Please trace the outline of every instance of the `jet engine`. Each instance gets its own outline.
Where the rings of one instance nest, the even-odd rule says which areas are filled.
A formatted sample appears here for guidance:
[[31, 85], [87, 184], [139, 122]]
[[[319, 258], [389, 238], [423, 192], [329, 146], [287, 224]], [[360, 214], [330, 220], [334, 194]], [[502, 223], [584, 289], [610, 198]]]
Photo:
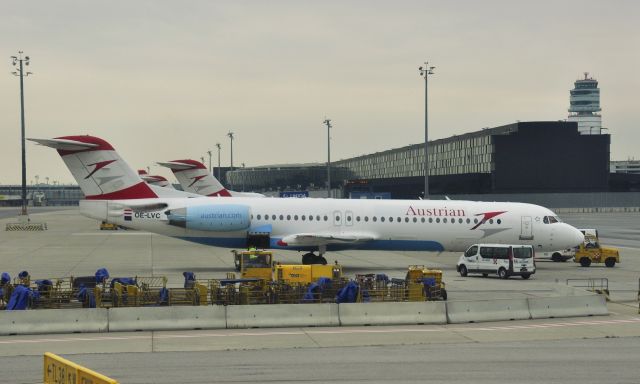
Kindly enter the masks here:
[[169, 210], [165, 212], [168, 218], [170, 225], [196, 230], [223, 232], [247, 230], [250, 225], [250, 210], [248, 206], [230, 204], [220, 205], [210, 204], [212, 205], [193, 206], [182, 208]]

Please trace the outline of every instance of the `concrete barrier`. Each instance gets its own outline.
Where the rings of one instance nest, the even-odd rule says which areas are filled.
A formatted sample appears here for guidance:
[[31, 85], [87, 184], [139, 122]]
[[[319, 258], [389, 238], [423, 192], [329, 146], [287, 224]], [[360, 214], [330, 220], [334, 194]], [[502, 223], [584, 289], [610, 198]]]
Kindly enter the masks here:
[[106, 309], [43, 309], [41, 310], [7, 311], [0, 311], [0, 335], [38, 334], [53, 333], [75, 333], [106, 332], [108, 328], [108, 317]]
[[128, 331], [149, 331], [172, 330], [211, 329], [221, 329], [226, 328], [225, 311], [225, 306], [176, 306], [172, 307], [147, 307], [113, 308], [109, 309], [108, 314], [109, 325], [107, 329], [111, 332]]
[[288, 304], [266, 305], [236, 305], [227, 307], [227, 328], [282, 327], [339, 326], [338, 309], [338, 305], [331, 303], [324, 303], [322, 304]]
[[447, 323], [453, 323], [485, 322], [494, 321], [519, 320], [530, 319], [530, 314], [528, 306], [527, 299], [505, 299], [474, 301], [450, 301], [446, 303]]
[[445, 302], [375, 302], [373, 303], [349, 303], [339, 304], [339, 313], [340, 325], [346, 326], [363, 325], [420, 324], [446, 324], [446, 313]]
[[562, 297], [527, 298], [532, 319], [562, 317], [575, 317], [599, 315], [606, 315], [609, 313], [606, 305], [606, 297], [596, 294], [586, 295]]

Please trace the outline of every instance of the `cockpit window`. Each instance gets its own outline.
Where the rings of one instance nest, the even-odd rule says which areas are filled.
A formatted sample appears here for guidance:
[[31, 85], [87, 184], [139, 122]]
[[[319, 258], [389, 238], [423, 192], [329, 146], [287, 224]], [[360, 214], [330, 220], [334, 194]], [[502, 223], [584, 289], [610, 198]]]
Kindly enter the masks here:
[[557, 217], [555, 216], [545, 216], [543, 219], [543, 223], [545, 224], [549, 224], [558, 223], [562, 221]]

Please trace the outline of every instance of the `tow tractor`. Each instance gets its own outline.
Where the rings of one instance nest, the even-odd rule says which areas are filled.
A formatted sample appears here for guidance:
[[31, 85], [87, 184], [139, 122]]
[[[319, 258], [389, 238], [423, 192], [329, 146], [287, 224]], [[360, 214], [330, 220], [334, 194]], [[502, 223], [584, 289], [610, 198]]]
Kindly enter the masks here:
[[266, 250], [251, 250], [243, 251], [233, 250], [235, 268], [240, 274], [242, 279], [256, 278], [268, 281], [277, 281], [293, 283], [309, 283], [317, 281], [319, 278], [324, 277], [332, 279], [340, 279], [342, 276], [342, 266], [336, 263], [332, 265], [312, 264], [308, 265], [286, 264], [282, 264], [273, 261], [273, 252]]
[[615, 266], [615, 264], [620, 262], [619, 250], [617, 248], [609, 247], [601, 247], [599, 240], [597, 230], [593, 229], [580, 230], [584, 233], [585, 238], [584, 243], [579, 246], [575, 251], [574, 262], [579, 263], [583, 267], [588, 267], [593, 263], [603, 263], [610, 268]]

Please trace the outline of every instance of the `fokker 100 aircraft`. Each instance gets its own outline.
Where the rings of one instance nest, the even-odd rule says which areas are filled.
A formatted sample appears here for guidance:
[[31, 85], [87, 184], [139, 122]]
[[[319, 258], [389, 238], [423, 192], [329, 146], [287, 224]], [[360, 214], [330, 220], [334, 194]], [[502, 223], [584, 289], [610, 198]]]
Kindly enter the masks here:
[[310, 251], [303, 256], [303, 264], [327, 263], [322, 255], [328, 250], [349, 249], [422, 251], [463, 251], [475, 243], [532, 244], [537, 251], [549, 251], [573, 247], [583, 242], [583, 234], [575, 228], [560, 221], [552, 211], [540, 206], [522, 203], [484, 202], [446, 200], [380, 200], [205, 197], [148, 185], [123, 160], [109, 143], [99, 138], [90, 136], [66, 136], [53, 139], [29, 139], [40, 144], [57, 149], [87, 198], [80, 202], [80, 210], [83, 215], [115, 224], [214, 246], [240, 248], [251, 246]]

